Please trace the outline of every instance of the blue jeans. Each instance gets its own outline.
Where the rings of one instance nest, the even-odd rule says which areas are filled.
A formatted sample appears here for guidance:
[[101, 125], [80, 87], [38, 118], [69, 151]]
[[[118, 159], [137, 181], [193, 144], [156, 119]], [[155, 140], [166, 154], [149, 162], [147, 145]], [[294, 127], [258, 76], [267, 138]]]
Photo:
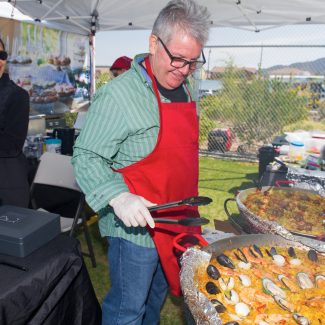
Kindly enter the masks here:
[[137, 325], [141, 324], [150, 325], [158, 324], [160, 317], [160, 311], [167, 294], [168, 285], [159, 261], [159, 257], [155, 248], [146, 248], [135, 244], [122, 238], [108, 237], [108, 259], [111, 287], [103, 302], [102, 309], [103, 314], [102, 321], [102, 325], [124, 325], [128, 324]]

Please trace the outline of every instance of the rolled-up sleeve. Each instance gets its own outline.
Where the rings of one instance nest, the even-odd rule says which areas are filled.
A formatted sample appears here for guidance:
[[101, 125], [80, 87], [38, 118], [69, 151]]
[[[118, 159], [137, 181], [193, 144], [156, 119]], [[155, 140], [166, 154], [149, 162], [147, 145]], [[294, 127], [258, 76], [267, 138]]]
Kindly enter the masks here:
[[92, 104], [87, 114], [85, 125], [76, 141], [72, 162], [73, 164], [77, 181], [82, 190], [85, 194], [86, 200], [89, 205], [95, 212], [107, 206], [109, 201], [120, 193], [128, 191], [127, 185], [125, 183], [121, 174], [113, 170], [114, 158], [117, 155], [120, 145], [127, 136], [127, 130], [124, 116], [122, 111], [112, 96], [103, 87], [95, 96]]

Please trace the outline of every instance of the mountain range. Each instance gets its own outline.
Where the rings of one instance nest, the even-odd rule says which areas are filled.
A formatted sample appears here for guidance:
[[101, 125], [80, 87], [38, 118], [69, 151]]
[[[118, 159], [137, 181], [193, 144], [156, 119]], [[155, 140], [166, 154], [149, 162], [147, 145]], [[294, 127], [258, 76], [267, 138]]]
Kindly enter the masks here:
[[293, 68], [301, 70], [310, 72], [311, 75], [325, 75], [325, 58], [322, 58], [312, 61], [301, 62], [293, 63], [289, 65], [276, 65], [263, 70], [264, 72], [269, 74], [273, 72], [271, 71], [287, 68]]

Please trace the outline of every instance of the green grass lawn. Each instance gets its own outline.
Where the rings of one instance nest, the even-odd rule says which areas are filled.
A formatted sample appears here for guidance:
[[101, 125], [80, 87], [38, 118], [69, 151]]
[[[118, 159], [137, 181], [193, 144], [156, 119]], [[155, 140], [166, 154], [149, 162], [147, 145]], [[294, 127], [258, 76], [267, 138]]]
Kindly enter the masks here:
[[[233, 197], [236, 190], [252, 187], [252, 180], [257, 178], [257, 172], [258, 168], [257, 164], [224, 160], [205, 157], [200, 157], [200, 171], [199, 194], [203, 196], [209, 196], [214, 200], [209, 206], [200, 207], [200, 212], [202, 216], [207, 218], [212, 222], [206, 227], [213, 227], [213, 219], [223, 220], [228, 219], [222, 206], [226, 198]], [[97, 224], [90, 226], [96, 256], [97, 268], [92, 268], [89, 258], [85, 258], [85, 262], [87, 266], [98, 300], [101, 303], [110, 285], [108, 277], [106, 252], [107, 246], [105, 240], [101, 238], [98, 231]], [[185, 321], [183, 315], [183, 298], [175, 298], [168, 296], [161, 314], [161, 325], [184, 325]], [[79, 234], [78, 238], [81, 242], [82, 247], [85, 249], [85, 244], [83, 234]], [[236, 211], [235, 203], [233, 209]]]

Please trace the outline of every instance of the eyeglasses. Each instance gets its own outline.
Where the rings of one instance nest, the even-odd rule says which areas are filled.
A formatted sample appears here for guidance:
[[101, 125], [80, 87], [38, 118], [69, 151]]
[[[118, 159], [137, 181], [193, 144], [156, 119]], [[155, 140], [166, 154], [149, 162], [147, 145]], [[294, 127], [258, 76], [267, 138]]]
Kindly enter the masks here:
[[5, 60], [3, 61], [7, 60], [8, 56], [8, 53], [5, 51], [0, 51], [0, 60]]
[[202, 60], [199, 60], [189, 61], [182, 58], [173, 56], [170, 52], [166, 46], [160, 38], [161, 37], [157, 37], [160, 42], [164, 48], [171, 61], [170, 63], [171, 65], [172, 66], [176, 68], [181, 68], [187, 65], [189, 65], [189, 69], [191, 70], [195, 70], [201, 68], [206, 62], [206, 60], [203, 51], [201, 51], [202, 56]]

